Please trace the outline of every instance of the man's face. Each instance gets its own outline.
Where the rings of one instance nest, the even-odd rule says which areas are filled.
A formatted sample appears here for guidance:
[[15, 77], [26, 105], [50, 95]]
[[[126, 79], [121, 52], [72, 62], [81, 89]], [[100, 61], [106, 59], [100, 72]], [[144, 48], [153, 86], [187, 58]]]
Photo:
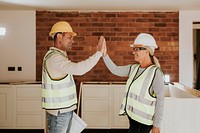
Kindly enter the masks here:
[[62, 47], [61, 45], [62, 50], [66, 50], [64, 51], [71, 49], [72, 47], [73, 42], [74, 44], [73, 36], [68, 33], [62, 33], [62, 37], [60, 41], [61, 41], [61, 43]]

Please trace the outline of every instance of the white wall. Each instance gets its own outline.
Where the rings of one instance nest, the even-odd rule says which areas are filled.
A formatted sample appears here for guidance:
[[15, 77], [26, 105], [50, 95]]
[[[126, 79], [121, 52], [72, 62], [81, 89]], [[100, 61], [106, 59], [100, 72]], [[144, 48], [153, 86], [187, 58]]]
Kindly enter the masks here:
[[193, 87], [193, 77], [194, 73], [193, 62], [193, 22], [197, 21], [200, 22], [200, 11], [180, 11], [179, 14], [179, 82], [189, 87]]
[[[0, 13], [0, 27], [5, 27], [7, 31], [5, 36], [0, 36], [0, 82], [13, 81], [24, 81], [35, 80], [36, 78], [36, 36], [35, 31], [36, 27], [35, 20], [35, 11], [26, 10], [26, 11], [5, 10], [1, 10]], [[8, 71], [8, 67], [11, 67], [15, 67], [16, 71]], [[22, 67], [22, 71], [17, 71], [18, 67]]]

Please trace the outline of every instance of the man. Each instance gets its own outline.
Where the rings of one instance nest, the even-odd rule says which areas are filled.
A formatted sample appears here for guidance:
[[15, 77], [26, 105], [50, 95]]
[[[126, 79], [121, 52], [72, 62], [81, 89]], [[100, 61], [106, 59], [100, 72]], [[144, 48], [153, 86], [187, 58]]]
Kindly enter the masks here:
[[104, 37], [100, 37], [97, 48], [97, 52], [87, 59], [83, 61], [76, 63], [70, 61], [67, 56], [67, 50], [70, 50], [74, 42], [73, 37], [77, 35], [72, 29], [68, 22], [61, 21], [54, 24], [49, 34], [53, 38], [54, 46], [50, 48], [44, 57], [43, 61], [42, 84], [42, 107], [46, 110], [46, 114], [48, 125], [48, 133], [68, 133], [71, 125], [72, 116], [73, 112], [76, 108], [77, 101], [76, 88], [74, 80], [72, 75], [82, 75], [91, 70], [97, 63], [101, 57], [106, 44], [103, 45]]

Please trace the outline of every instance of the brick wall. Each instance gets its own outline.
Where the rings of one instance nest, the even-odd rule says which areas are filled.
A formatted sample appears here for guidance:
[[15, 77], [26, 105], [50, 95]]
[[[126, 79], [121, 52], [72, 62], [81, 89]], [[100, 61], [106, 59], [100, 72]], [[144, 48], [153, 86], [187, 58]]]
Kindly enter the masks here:
[[[179, 38], [178, 29], [179, 25], [178, 12], [61, 12], [41, 11], [37, 11], [36, 14], [36, 54], [37, 64], [36, 68], [37, 70], [36, 74], [37, 80], [41, 80], [41, 74], [42, 60], [44, 55], [52, 44], [52, 39], [47, 36], [53, 24], [61, 20], [68, 21], [71, 25], [76, 33], [78, 33], [78, 36], [74, 38], [75, 42], [72, 50], [68, 51], [69, 59], [75, 62], [78, 62], [86, 59], [94, 53], [96, 52], [96, 47], [98, 40], [100, 35], [106, 36], [108, 53], [113, 61], [118, 65], [124, 65], [134, 63], [134, 58], [132, 54], [132, 50], [129, 46], [133, 41], [139, 33], [144, 32], [152, 34], [155, 38], [159, 47], [155, 53], [156, 56], [159, 60], [164, 72], [170, 75], [172, 81], [178, 81], [179, 69], [179, 46], [178, 42]], [[74, 76], [74, 77], [78, 85], [82, 81], [126, 81], [127, 78], [118, 77], [111, 74], [104, 64], [102, 58], [95, 67], [89, 72], [82, 76]]]

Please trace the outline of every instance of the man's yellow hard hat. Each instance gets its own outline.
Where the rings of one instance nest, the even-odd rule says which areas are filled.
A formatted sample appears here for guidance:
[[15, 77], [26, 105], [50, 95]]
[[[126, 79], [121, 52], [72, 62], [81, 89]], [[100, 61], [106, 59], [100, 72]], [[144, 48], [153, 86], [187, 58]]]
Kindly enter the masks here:
[[49, 36], [51, 36], [53, 38], [56, 33], [61, 32], [65, 32], [69, 33], [73, 36], [76, 36], [78, 34], [74, 32], [73, 32], [72, 28], [68, 22], [64, 21], [60, 21], [56, 23], [52, 26], [50, 33], [49, 32]]

